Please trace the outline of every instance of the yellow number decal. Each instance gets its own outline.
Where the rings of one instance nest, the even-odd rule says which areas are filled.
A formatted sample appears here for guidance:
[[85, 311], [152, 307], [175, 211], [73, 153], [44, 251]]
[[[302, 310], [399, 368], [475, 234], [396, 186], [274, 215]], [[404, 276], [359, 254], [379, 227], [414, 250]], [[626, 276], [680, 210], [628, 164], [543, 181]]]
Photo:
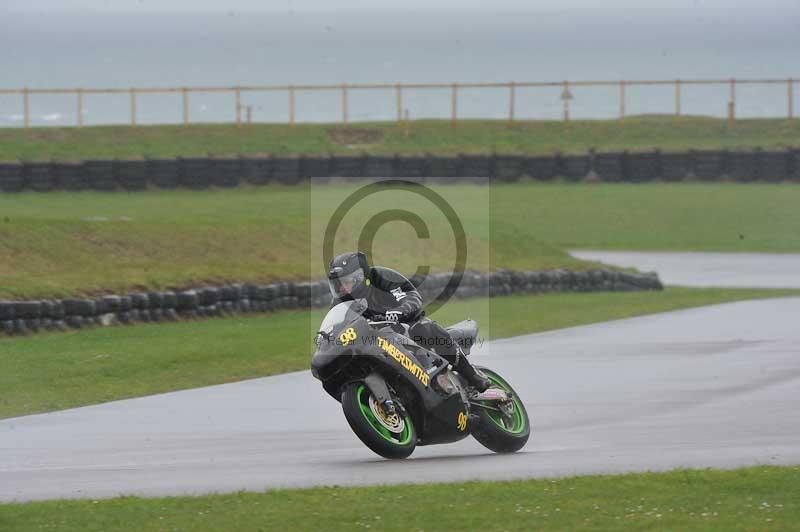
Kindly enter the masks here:
[[339, 335], [339, 339], [344, 347], [348, 345], [357, 339], [357, 334], [353, 328], [349, 328]]
[[459, 430], [464, 431], [466, 430], [467, 423], [467, 419], [468, 419], [464, 412], [460, 412], [458, 416], [458, 426]]

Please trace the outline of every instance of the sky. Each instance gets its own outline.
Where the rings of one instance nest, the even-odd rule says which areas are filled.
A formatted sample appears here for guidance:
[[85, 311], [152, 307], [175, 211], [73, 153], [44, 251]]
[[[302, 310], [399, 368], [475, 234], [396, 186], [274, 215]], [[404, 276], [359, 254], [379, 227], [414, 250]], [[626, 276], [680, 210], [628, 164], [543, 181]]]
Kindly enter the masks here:
[[133, 0], [0, 0], [0, 34], [2, 29], [2, 12], [23, 13], [53, 17], [63, 13], [104, 16], [135, 14], [143, 15], [172, 13], [245, 17], [249, 14], [274, 14], [293, 17], [314, 16], [328, 17], [338, 22], [346, 15], [362, 17], [356, 26], [368, 30], [367, 25], [378, 26], [393, 22], [385, 17], [387, 13], [424, 16], [420, 23], [448, 24], [449, 17], [457, 18], [473, 13], [485, 13], [488, 19], [498, 20], [518, 14], [531, 20], [531, 31], [556, 27], [567, 32], [573, 27], [578, 35], [604, 28], [616, 31], [621, 28], [664, 36], [674, 34], [676, 40], [683, 39], [687, 33], [731, 36], [739, 39], [739, 44], [745, 44], [747, 40], [778, 42], [784, 40], [783, 46], [796, 41], [794, 34], [800, 34], [800, 0], [558, 0], [546, 2], [538, 0]]
[[[526, 80], [772, 78], [798, 77], [800, 41], [800, 0], [555, 0], [547, 3], [531, 0], [0, 0], [0, 87], [86, 87], [213, 86], [231, 84], [311, 84], [397, 82], [453, 82]], [[742, 101], [754, 102], [752, 113], [763, 113], [762, 107], [774, 101], [783, 113], [786, 88], [749, 95], [747, 86], [741, 89]], [[73, 108], [72, 100], [40, 105], [43, 117]], [[99, 96], [92, 111], [98, 117], [126, 107], [109, 101], [107, 113]], [[697, 88], [697, 101], [727, 101], [724, 87], [721, 93], [703, 97]], [[161, 113], [161, 108], [141, 97], [141, 112]], [[18, 114], [19, 101], [9, 96], [7, 116]], [[229, 103], [198, 102], [210, 109], [229, 109]], [[664, 91], [665, 110], [673, 103], [672, 92]], [[450, 108], [428, 96], [431, 108]], [[338, 101], [320, 101], [319, 107], [334, 108]], [[587, 110], [594, 104], [582, 94], [575, 105], [585, 101]], [[653, 106], [648, 103], [637, 112], [652, 112]], [[615, 92], [608, 107], [616, 113]], [[314, 113], [315, 101], [302, 106]], [[424, 113], [422, 102], [411, 112]], [[4, 101], [0, 94], [0, 122]], [[692, 112], [688, 93], [686, 107]]]
[[177, 10], [196, 11], [287, 11], [292, 10], [301, 12], [342, 10], [375, 11], [421, 11], [476, 10], [485, 11], [584, 12], [588, 11], [609, 14], [612, 9], [633, 10], [639, 12], [665, 11], [669, 12], [696, 11], [707, 13], [723, 13], [732, 11], [769, 12], [800, 15], [800, 3], [796, 0], [751, 0], [735, 2], [735, 9], [731, 9], [732, 0], [561, 0], [555, 2], [544, 2], [532, 0], [346, 0], [227, 0], [223, 2], [219, 0], [0, 0], [0, 9], [35, 11], [67, 10], [78, 11], [173, 11]]
[[[93, 16], [124, 20], [124, 16], [134, 14], [141, 16], [154, 15], [153, 24], [173, 14], [220, 17], [216, 20], [246, 20], [248, 15], [290, 17], [293, 28], [298, 21], [321, 24], [328, 31], [346, 28], [346, 36], [409, 38], [418, 27], [427, 26], [439, 28], [445, 34], [460, 26], [469, 26], [475, 39], [479, 39], [483, 29], [503, 24], [511, 30], [532, 35], [558, 32], [560, 41], [584, 41], [588, 48], [601, 33], [604, 40], [616, 39], [645, 44], [659, 42], [660, 46], [681, 47], [718, 43], [741, 48], [769, 45], [784, 48], [796, 45], [800, 31], [800, 0], [738, 0], [678, 0], [559, 0], [548, 2], [536, 0], [113, 0], [0, 0], [0, 43], [2, 39], [3, 10], [11, 14], [6, 20], [12, 20], [15, 13], [54, 21], [62, 13], [85, 17]], [[473, 13], [481, 13], [482, 19], [468, 18]], [[112, 27], [108, 22], [97, 26], [99, 35], [101, 27]], [[29, 18], [26, 23], [36, 26], [36, 21]], [[390, 12], [401, 18], [388, 18]], [[6, 32], [14, 32], [13, 25]]]

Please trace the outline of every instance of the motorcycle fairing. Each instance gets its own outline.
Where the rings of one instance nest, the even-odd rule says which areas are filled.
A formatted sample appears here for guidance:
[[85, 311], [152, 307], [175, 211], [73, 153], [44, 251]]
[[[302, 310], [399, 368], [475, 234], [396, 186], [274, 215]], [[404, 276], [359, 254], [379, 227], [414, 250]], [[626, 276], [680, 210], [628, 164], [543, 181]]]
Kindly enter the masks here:
[[[459, 382], [449, 393], [436, 382], [437, 377], [448, 372], [446, 361], [435, 353], [413, 343], [414, 349], [408, 349], [410, 339], [385, 327], [375, 335], [379, 339], [383, 339], [391, 345], [390, 351], [402, 353], [403, 357], [393, 356], [381, 347], [389, 368], [393, 371], [402, 375], [406, 381], [414, 387], [421, 403], [422, 426], [416, 426], [419, 438], [418, 445], [445, 443], [457, 441], [468, 435], [469, 401]], [[413, 361], [414, 365], [425, 368], [428, 384], [423, 386], [422, 380], [415, 378], [407, 368], [412, 366], [403, 363], [404, 358]], [[378, 347], [386, 344], [377, 339], [375, 343]]]
[[[312, 360], [312, 374], [321, 380], [326, 391], [337, 400], [342, 400], [338, 395], [342, 385], [349, 379], [348, 370], [361, 357], [370, 357], [368, 365], [386, 380], [391, 381], [398, 378], [416, 392], [416, 400], [419, 404], [414, 419], [420, 445], [458, 441], [469, 434], [466, 425], [469, 413], [469, 403], [459, 383], [448, 392], [435, 382], [437, 376], [447, 371], [447, 363], [442, 357], [416, 344], [406, 336], [387, 326], [376, 329], [361, 316], [355, 316], [351, 320], [343, 321], [330, 331], [326, 331], [327, 337], [320, 340]], [[343, 331], [351, 331], [346, 336]], [[366, 373], [359, 378], [366, 378]]]

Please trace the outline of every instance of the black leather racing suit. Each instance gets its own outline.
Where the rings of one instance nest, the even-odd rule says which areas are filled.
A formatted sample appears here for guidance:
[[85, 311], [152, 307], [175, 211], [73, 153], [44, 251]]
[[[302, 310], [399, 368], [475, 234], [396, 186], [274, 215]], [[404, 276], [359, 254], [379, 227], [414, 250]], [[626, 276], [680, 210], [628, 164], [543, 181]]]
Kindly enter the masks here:
[[[422, 297], [411, 282], [397, 271], [382, 266], [370, 267], [366, 297], [368, 308], [363, 315], [368, 319], [377, 321], [383, 319], [387, 311], [402, 311], [399, 321], [410, 324], [409, 334], [416, 343], [434, 351], [445, 359], [463, 374], [470, 374], [475, 372], [464, 356], [460, 356], [457, 345], [446, 330], [436, 322], [424, 316]], [[341, 302], [342, 298], [334, 298], [331, 307]]]

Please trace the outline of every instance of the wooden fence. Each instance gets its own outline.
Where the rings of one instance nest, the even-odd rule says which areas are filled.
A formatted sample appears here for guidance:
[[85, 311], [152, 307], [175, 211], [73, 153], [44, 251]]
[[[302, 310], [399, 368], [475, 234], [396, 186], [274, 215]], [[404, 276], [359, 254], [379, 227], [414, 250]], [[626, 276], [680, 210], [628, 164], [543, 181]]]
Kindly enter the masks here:
[[249, 120], [249, 109], [241, 103], [242, 94], [256, 92], [286, 92], [289, 123], [293, 127], [297, 122], [297, 94], [301, 92], [330, 91], [340, 92], [341, 123], [347, 125], [349, 121], [348, 103], [352, 91], [379, 90], [392, 90], [395, 94], [396, 119], [400, 124], [407, 118], [403, 111], [404, 90], [445, 90], [450, 92], [450, 118], [452, 127], [456, 127], [458, 120], [458, 100], [460, 91], [472, 89], [504, 89], [508, 91], [507, 118], [513, 122], [516, 118], [517, 90], [525, 88], [561, 88], [561, 99], [563, 103], [562, 121], [568, 122], [570, 118], [571, 89], [581, 87], [618, 87], [619, 118], [626, 117], [626, 89], [633, 87], [650, 86], [665, 86], [674, 87], [674, 116], [679, 117], [682, 112], [682, 94], [684, 87], [700, 85], [727, 86], [729, 91], [727, 110], [729, 125], [734, 125], [736, 114], [736, 94], [738, 85], [784, 85], [786, 89], [786, 117], [791, 120], [794, 116], [794, 84], [800, 80], [796, 78], [778, 79], [731, 79], [703, 79], [647, 80], [529, 82], [480, 83], [354, 84], [326, 85], [258, 85], [221, 87], [113, 88], [45, 88], [0, 89], [0, 94], [15, 94], [21, 97], [23, 124], [26, 129], [30, 127], [30, 96], [40, 94], [61, 94], [74, 95], [76, 99], [76, 127], [84, 126], [83, 102], [87, 96], [99, 94], [120, 94], [129, 96], [130, 126], [137, 127], [137, 96], [147, 94], [180, 94], [182, 103], [182, 122], [184, 126], [190, 125], [189, 99], [192, 94], [207, 93], [229, 93], [232, 97], [232, 118], [238, 126], [243, 125], [243, 110], [247, 110]]

